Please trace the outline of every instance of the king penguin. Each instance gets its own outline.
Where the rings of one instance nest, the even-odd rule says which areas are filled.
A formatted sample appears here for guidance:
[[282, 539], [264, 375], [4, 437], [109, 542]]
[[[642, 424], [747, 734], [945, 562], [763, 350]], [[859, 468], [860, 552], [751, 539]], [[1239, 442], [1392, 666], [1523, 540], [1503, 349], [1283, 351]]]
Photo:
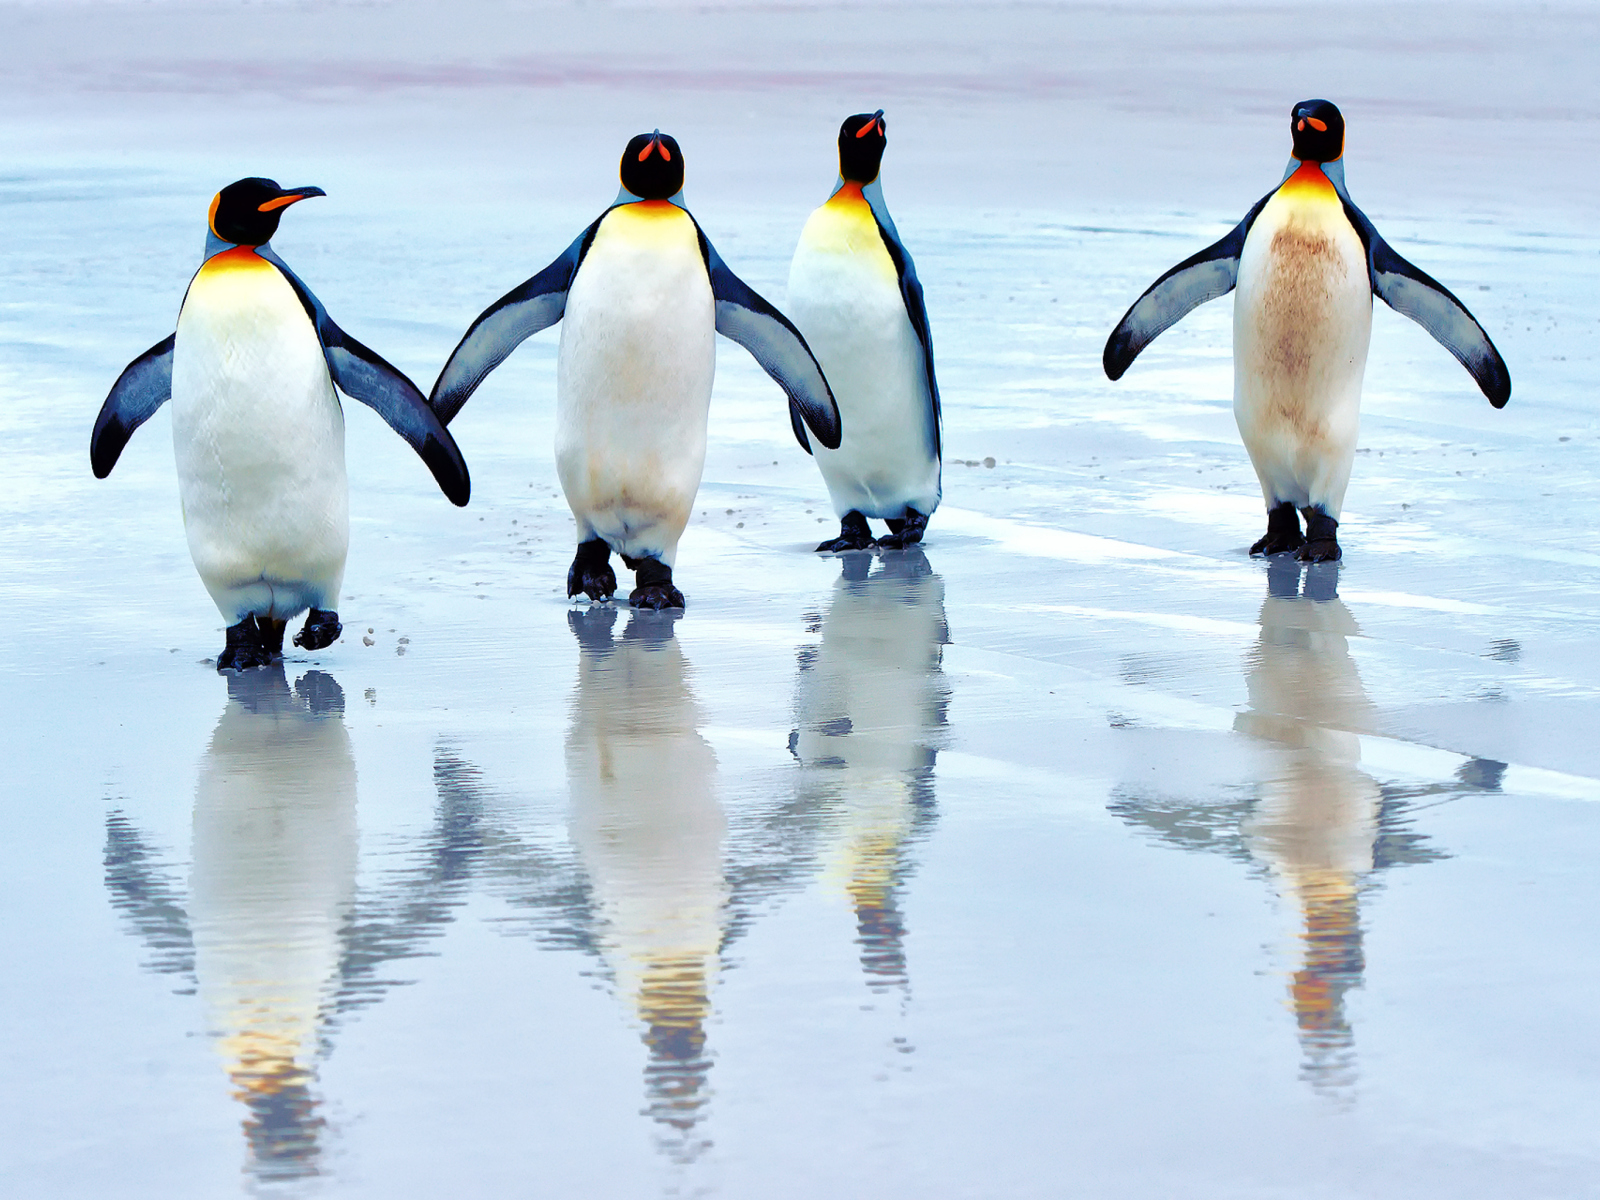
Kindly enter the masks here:
[[[1507, 366], [1481, 326], [1452, 292], [1394, 252], [1347, 194], [1343, 166], [1344, 119], [1338, 108], [1326, 100], [1306, 100], [1290, 112], [1294, 154], [1278, 187], [1261, 199], [1226, 237], [1166, 272], [1135, 302], [1107, 340], [1102, 360], [1107, 376], [1116, 381], [1149, 342], [1200, 304], [1234, 290], [1234, 409], [1238, 427], [1259, 479], [1268, 512], [1268, 532], [1251, 547], [1251, 555], [1293, 552], [1304, 561], [1332, 561], [1341, 556], [1336, 529], [1357, 446], [1360, 397], [1370, 332], [1373, 294], [1424, 327], [1464, 365], [1495, 408], [1504, 407], [1512, 390]], [[1296, 511], [1307, 519], [1304, 536]]]
[[343, 413], [333, 385], [375, 409], [419, 454], [450, 501], [465, 506], [470, 494], [469, 472], [453, 439], [410, 380], [335, 324], [319, 301], [268, 245], [287, 207], [325, 192], [315, 187], [284, 189], [272, 180], [252, 177], [229, 184], [211, 202], [204, 260], [185, 293], [175, 332], [131, 363], [115, 383], [94, 425], [90, 461], [96, 478], [107, 477], [133, 432], [170, 398], [173, 402], [172, 429], [187, 540], [196, 569], [229, 626], [217, 670], [261, 667], [280, 657], [286, 621], [310, 609], [294, 644], [311, 651], [331, 645], [343, 631], [336, 609], [346, 560], [349, 523]]
[[795, 437], [809, 450], [806, 428], [827, 448], [840, 445], [840, 417], [828, 384], [803, 337], [785, 316], [731, 273], [683, 203], [684, 157], [675, 139], [658, 131], [633, 137], [622, 155], [618, 198], [553, 263], [489, 307], [469, 328], [435, 382], [430, 401], [440, 421], [451, 421], [485, 377], [528, 336], [563, 320], [557, 363], [556, 470], [577, 526], [578, 549], [568, 574], [567, 595], [608, 600], [618, 587], [608, 558], [614, 549], [637, 577], [630, 604], [650, 609], [683, 608], [686, 601], [672, 581], [677, 545], [686, 527], [702, 473], [718, 331], [744, 346], [787, 394]]
[[[919, 542], [941, 495], [941, 411], [922, 287], [883, 200], [879, 169], [886, 144], [886, 123], [882, 111], [847, 117], [838, 134], [839, 178], [830, 197], [804, 225], [791, 265], [788, 286], [788, 311], [822, 364], [839, 405], [845, 431], [838, 449], [818, 449], [815, 456], [841, 524], [840, 535], [817, 546], [819, 553], [905, 547]], [[886, 520], [890, 533], [873, 542], [868, 517]]]

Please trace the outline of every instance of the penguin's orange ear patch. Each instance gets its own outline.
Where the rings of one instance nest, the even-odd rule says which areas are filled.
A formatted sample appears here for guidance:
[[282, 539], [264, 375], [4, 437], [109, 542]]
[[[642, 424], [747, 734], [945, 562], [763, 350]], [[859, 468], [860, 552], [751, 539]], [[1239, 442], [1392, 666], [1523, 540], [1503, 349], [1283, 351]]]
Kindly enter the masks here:
[[1325, 132], [1327, 129], [1327, 124], [1321, 120], [1313, 117], [1309, 117], [1305, 119], [1305, 124], [1309, 124], [1312, 128], [1319, 132]]
[[215, 228], [215, 218], [220, 202], [220, 192], [214, 196], [208, 211], [208, 225], [212, 233], [217, 236]]

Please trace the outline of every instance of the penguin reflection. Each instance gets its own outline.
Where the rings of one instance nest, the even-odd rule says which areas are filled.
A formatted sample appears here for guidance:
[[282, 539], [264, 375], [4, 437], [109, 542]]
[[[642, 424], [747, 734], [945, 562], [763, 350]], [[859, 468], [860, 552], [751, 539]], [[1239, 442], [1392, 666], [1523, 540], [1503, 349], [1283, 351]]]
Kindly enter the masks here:
[[926, 830], [934, 815], [934, 765], [949, 696], [941, 676], [942, 647], [948, 643], [942, 582], [919, 547], [884, 555], [874, 573], [872, 556], [847, 554], [827, 611], [813, 627], [822, 640], [801, 650], [796, 702], [797, 724], [789, 748], [804, 768], [800, 787], [811, 803], [834, 811], [835, 850], [855, 914], [863, 972], [874, 991], [908, 987], [904, 920], [899, 908], [899, 889], [910, 869], [906, 851], [912, 839]]
[[[618, 989], [645, 1025], [647, 1113], [685, 1139], [704, 1112], [709, 1061], [705, 1033], [727, 917], [728, 889], [723, 866], [725, 819], [716, 795], [716, 759], [700, 732], [701, 712], [686, 679], [686, 663], [669, 613], [634, 611], [620, 639], [613, 636], [618, 610], [606, 605], [568, 612], [580, 646], [578, 678], [566, 755], [572, 807], [570, 833], [587, 874], [601, 950]], [[696, 1148], [685, 1143], [679, 1149], [691, 1156]]]
[[313, 1091], [318, 1045], [339, 984], [342, 930], [353, 903], [357, 859], [356, 772], [343, 713], [343, 693], [331, 675], [309, 670], [290, 690], [280, 664], [228, 677], [229, 699], [198, 772], [193, 829], [193, 863], [188, 912], [199, 993], [234, 1093], [249, 1111], [244, 1122], [254, 1174], [266, 1179], [316, 1174], [322, 1120]]
[[1291, 995], [1304, 1057], [1303, 1075], [1318, 1088], [1337, 1091], [1354, 1083], [1353, 1036], [1344, 1007], [1346, 991], [1360, 984], [1364, 967], [1358, 893], [1373, 866], [1382, 798], [1380, 786], [1360, 768], [1359, 731], [1373, 728], [1373, 710], [1349, 651], [1348, 638], [1360, 632], [1346, 606], [1335, 594], [1336, 568], [1316, 564], [1307, 570], [1302, 595], [1300, 564], [1283, 560], [1269, 565], [1269, 592], [1261, 607], [1259, 640], [1249, 655], [1246, 676], [1250, 709], [1236, 717], [1235, 728], [1269, 743], [1270, 763], [1256, 807], [1242, 828], [1252, 855], [1267, 866], [1287, 898], [1295, 900], [1302, 917], [1302, 965], [1292, 978]]

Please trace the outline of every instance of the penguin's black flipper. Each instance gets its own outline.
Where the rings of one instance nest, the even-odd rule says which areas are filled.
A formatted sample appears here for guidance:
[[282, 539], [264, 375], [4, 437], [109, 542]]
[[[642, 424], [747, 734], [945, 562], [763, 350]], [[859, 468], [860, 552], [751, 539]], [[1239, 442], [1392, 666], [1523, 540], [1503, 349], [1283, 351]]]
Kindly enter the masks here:
[[134, 431], [147, 420], [170, 398], [175, 333], [132, 361], [119, 376], [103, 405], [93, 428], [90, 450], [92, 471], [97, 479], [108, 476]]
[[319, 337], [332, 381], [348, 396], [373, 408], [424, 460], [446, 497], [456, 506], [465, 506], [470, 498], [470, 476], [458, 446], [411, 380], [372, 350], [343, 331], [311, 291], [268, 246], [261, 246], [255, 252], [278, 268], [296, 292]]
[[882, 196], [881, 183], [875, 180], [862, 187], [862, 193], [873, 213], [886, 249], [896, 269], [900, 289], [909, 320], [922, 348], [928, 398], [931, 408], [935, 460], [942, 459], [941, 405], [935, 373], [930, 328], [926, 310], [923, 290], [910, 255], [902, 243]]
[[465, 506], [470, 498], [470, 476], [457, 443], [414, 384], [408, 378], [374, 352], [344, 332], [325, 316], [319, 327], [332, 379], [344, 393], [374, 409], [422, 458], [446, 497], [456, 506]]
[[474, 321], [446, 363], [432, 389], [428, 404], [447, 425], [470, 397], [480, 382], [527, 338], [559, 321], [563, 317], [568, 290], [601, 222], [601, 215], [551, 264], [494, 303]]
[[1345, 197], [1344, 206], [1348, 219], [1361, 237], [1367, 250], [1371, 290], [1397, 311], [1418, 323], [1461, 362], [1496, 409], [1506, 406], [1512, 388], [1507, 366], [1485, 331], [1468, 310], [1448, 289], [1395, 252], [1384, 240], [1367, 217]]
[[835, 450], [841, 441], [841, 423], [837, 405], [821, 368], [801, 334], [783, 314], [732, 273], [696, 223], [715, 303], [715, 330], [743, 346], [788, 395], [792, 427], [802, 448], [811, 453], [804, 426], [808, 427], [824, 447]]
[[1240, 255], [1253, 222], [1274, 192], [1263, 197], [1234, 229], [1222, 239], [1167, 271], [1132, 305], [1108, 338], [1103, 354], [1103, 367], [1110, 380], [1119, 380], [1140, 352], [1154, 339], [1199, 305], [1227, 294], [1236, 286]]

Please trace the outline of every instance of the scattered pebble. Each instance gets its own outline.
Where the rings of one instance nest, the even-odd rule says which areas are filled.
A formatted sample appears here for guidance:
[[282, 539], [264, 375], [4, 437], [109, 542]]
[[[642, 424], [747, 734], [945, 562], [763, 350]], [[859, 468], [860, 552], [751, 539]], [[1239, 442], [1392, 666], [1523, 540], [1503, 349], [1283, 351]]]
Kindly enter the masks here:
[[373, 638], [369, 636], [363, 636], [362, 640], [364, 645], [370, 647], [374, 645], [375, 643]]

